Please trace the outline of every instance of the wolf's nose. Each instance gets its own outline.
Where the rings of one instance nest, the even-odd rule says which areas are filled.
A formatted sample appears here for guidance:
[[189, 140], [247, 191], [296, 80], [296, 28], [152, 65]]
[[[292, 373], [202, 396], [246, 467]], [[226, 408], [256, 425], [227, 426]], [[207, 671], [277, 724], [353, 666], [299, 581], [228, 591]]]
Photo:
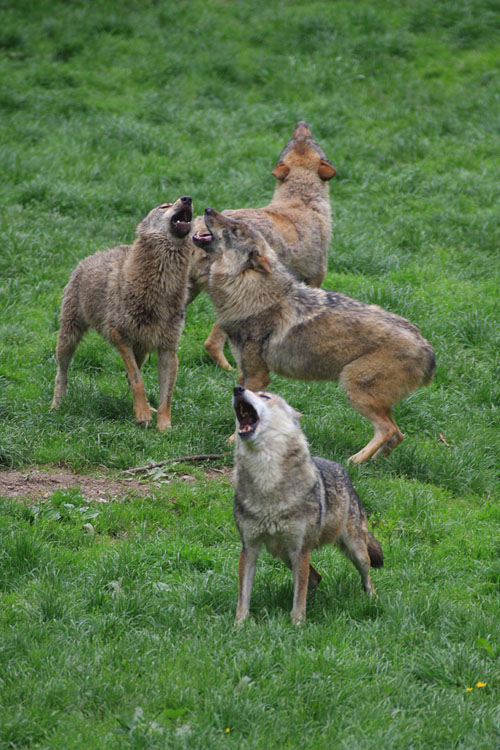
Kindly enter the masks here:
[[215, 213], [213, 208], [209, 207], [206, 207], [204, 213], [208, 215], [213, 215]]
[[184, 196], [180, 198], [183, 203], [191, 203], [192, 201], [191, 197], [189, 196]]
[[237, 386], [233, 388], [233, 393], [235, 397], [240, 396], [244, 393], [245, 389], [245, 388], [241, 386]]

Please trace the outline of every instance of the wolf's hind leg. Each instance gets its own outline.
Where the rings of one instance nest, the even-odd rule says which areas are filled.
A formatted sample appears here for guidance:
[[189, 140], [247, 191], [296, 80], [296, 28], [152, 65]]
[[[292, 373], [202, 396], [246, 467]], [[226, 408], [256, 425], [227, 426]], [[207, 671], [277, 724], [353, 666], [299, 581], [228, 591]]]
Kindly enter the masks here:
[[219, 366], [228, 371], [232, 371], [232, 367], [226, 358], [223, 349], [227, 336], [217, 323], [212, 328], [210, 333], [204, 344], [207, 351], [214, 363]]
[[311, 594], [316, 590], [322, 579], [321, 575], [311, 564], [309, 567], [308, 591]]
[[349, 458], [348, 460], [358, 464], [376, 455], [386, 455], [404, 439], [392, 415], [392, 406], [409, 392], [397, 367], [390, 370], [384, 374], [381, 368], [380, 357], [374, 354], [365, 356], [353, 361], [342, 370], [339, 380], [351, 405], [363, 416], [370, 421], [374, 429], [374, 436], [363, 449]]
[[356, 404], [350, 399], [353, 406], [372, 423], [374, 430], [374, 436], [362, 450], [347, 459], [358, 464], [368, 460], [369, 458], [381, 455], [388, 455], [404, 438], [393, 418], [391, 408], [386, 406], [372, 405], [366, 403]]
[[375, 590], [371, 581], [369, 573], [370, 565], [370, 558], [364, 537], [360, 535], [355, 536], [345, 533], [342, 538], [337, 541], [337, 544], [346, 557], [354, 564], [360, 574], [364, 591], [370, 596], [375, 595]]
[[135, 344], [133, 347], [133, 352], [138, 369], [139, 369], [140, 371], [149, 352], [143, 346]]
[[51, 406], [52, 410], [57, 408], [64, 398], [67, 386], [67, 374], [70, 362], [79, 343], [86, 329], [84, 326], [67, 326], [61, 321], [61, 328], [59, 332], [56, 353], [58, 368], [55, 382], [53, 398]]
[[381, 457], [387, 457], [402, 440], [401, 434], [398, 429], [398, 433], [396, 434], [385, 443], [373, 454], [372, 458], [375, 459]]
[[[310, 563], [309, 567], [308, 590], [308, 594], [312, 594], [316, 590], [320, 583], [322, 579], [321, 575]], [[292, 562], [288, 559], [282, 558], [287, 567], [292, 571]]]

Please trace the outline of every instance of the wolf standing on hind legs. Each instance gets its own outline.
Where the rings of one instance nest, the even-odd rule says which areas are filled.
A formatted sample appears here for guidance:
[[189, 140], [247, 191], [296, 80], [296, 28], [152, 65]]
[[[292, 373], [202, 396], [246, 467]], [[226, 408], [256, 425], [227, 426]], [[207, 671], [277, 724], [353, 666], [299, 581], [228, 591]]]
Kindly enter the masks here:
[[183, 196], [174, 203], [165, 203], [155, 208], [141, 221], [136, 230], [138, 236], [133, 246], [120, 245], [104, 252], [99, 252], [82, 260], [72, 274], [64, 292], [57, 348], [58, 369], [55, 384], [52, 408], [56, 408], [65, 396], [68, 367], [78, 344], [86, 330], [91, 327], [97, 330], [106, 340], [117, 348], [123, 360], [132, 394], [136, 422], [142, 426], [151, 426], [152, 418], [140, 370], [147, 355], [154, 350], [158, 350], [159, 401], [156, 426], [161, 430], [171, 427], [171, 402], [178, 366], [177, 349], [183, 326], [191, 251], [187, 238], [191, 229], [192, 203], [190, 196]]
[[295, 624], [305, 620], [307, 591], [316, 589], [322, 577], [310, 564], [309, 559], [311, 550], [327, 544], [335, 544], [356, 567], [360, 575], [365, 592], [370, 596], [375, 592], [369, 574], [370, 566], [377, 568], [383, 566], [383, 552], [378, 542], [368, 530], [365, 511], [346, 470], [335, 462], [311, 456], [300, 426], [298, 413], [278, 395], [264, 392], [255, 393], [238, 385], [234, 390], [233, 405], [237, 422], [234, 464], [234, 482], [235, 486], [234, 517], [242, 542], [239, 564], [239, 588], [236, 623], [243, 621], [248, 615], [251, 593], [258, 555], [263, 545], [292, 570], [294, 586], [292, 617]]
[[[224, 210], [223, 214], [229, 217], [243, 219], [259, 230], [284, 264], [300, 280], [311, 286], [320, 286], [326, 273], [328, 252], [331, 235], [331, 209], [329, 195], [329, 181], [335, 176], [336, 171], [319, 145], [314, 140], [310, 129], [303, 120], [295, 125], [292, 137], [283, 149], [272, 173], [277, 182], [271, 202], [262, 208], [245, 208]], [[194, 249], [193, 263], [190, 273], [188, 302], [192, 301], [201, 290], [208, 290], [211, 257], [203, 250], [203, 237], [208, 236], [203, 217], [196, 217], [193, 227], [200, 241]], [[213, 361], [225, 369], [232, 369], [223, 352], [226, 334], [216, 322], [204, 344]]]

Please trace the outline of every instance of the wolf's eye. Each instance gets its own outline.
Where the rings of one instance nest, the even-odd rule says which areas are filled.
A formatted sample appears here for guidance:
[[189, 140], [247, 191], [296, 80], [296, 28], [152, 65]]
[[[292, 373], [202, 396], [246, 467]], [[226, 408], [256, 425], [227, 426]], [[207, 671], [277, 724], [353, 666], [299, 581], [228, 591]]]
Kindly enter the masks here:
[[161, 204], [158, 208], [161, 209], [166, 209], [172, 206], [174, 204], [166, 202], [168, 203]]
[[271, 397], [263, 393], [258, 392], [260, 393], [256, 394], [261, 398], [268, 400], [270, 400]]

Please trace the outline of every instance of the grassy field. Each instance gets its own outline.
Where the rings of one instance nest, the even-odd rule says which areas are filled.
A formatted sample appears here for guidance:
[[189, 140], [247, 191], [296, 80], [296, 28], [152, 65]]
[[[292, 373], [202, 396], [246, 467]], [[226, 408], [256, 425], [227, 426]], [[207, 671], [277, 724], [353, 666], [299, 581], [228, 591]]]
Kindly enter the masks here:
[[[29, 500], [0, 499], [0, 748], [100, 749], [129, 748], [283, 748], [369, 750], [382, 747], [490, 750], [500, 746], [500, 318], [498, 306], [500, 226], [500, 5], [498, 0], [361, 0], [357, 2], [239, 1], [3, 0], [0, 36], [0, 203], [0, 465], [29, 474], [32, 466], [123, 478], [123, 470], [152, 461], [207, 452], [227, 454], [209, 465], [225, 471], [207, 474], [205, 464], [174, 464], [145, 476], [149, 495], [94, 502], [76, 488]], [[232, 518], [231, 457], [226, 441], [233, 428], [231, 392], [236, 376], [213, 367], [202, 346], [214, 319], [210, 300], [200, 295], [188, 309], [169, 435], [137, 429], [121, 359], [93, 332], [80, 345], [71, 368], [67, 399], [58, 413], [49, 412], [55, 373], [55, 349], [62, 289], [79, 258], [133, 239], [135, 226], [153, 205], [189, 193], [199, 214], [207, 204], [219, 209], [266, 203], [274, 187], [271, 170], [298, 119], [305, 119], [338, 171], [330, 185], [334, 227], [325, 286], [379, 304], [414, 321], [434, 346], [438, 364], [435, 381], [397, 406], [394, 413], [406, 439], [390, 457], [349, 469], [385, 554], [386, 566], [372, 575], [379, 601], [365, 599], [355, 569], [331, 548], [314, 554], [324, 581], [308, 605], [308, 621], [299, 629], [290, 623], [291, 574], [267, 555], [260, 556], [249, 623], [234, 630], [239, 540]], [[272, 386], [305, 415], [303, 426], [314, 453], [343, 463], [371, 437], [371, 426], [349, 407], [338, 386], [273, 378]], [[156, 356], [143, 367], [148, 396], [157, 405]]]

